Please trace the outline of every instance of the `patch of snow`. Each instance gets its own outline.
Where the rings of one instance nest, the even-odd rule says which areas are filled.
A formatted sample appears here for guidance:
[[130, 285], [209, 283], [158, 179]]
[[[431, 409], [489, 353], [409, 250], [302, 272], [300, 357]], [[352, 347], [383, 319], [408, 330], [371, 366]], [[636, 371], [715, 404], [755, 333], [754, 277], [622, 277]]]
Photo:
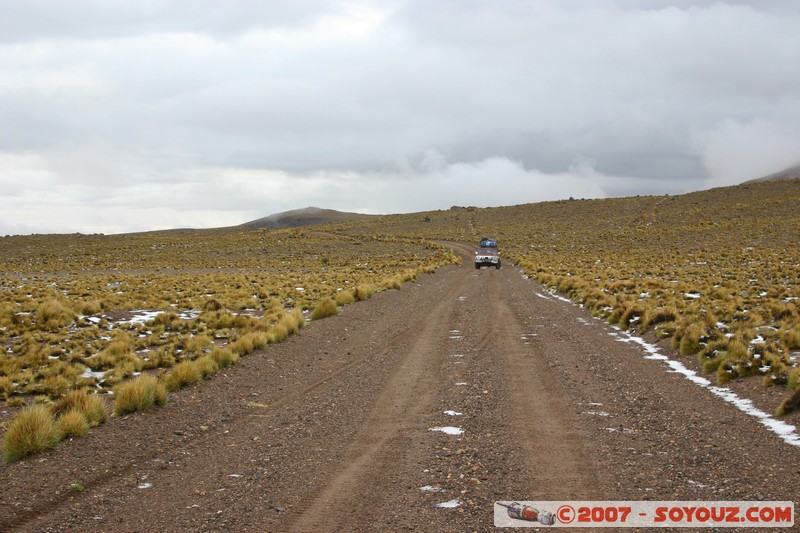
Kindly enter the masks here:
[[99, 380], [104, 376], [105, 372], [106, 371], [94, 371], [88, 370], [79, 376], [82, 378], [87, 379], [95, 379]]
[[452, 416], [461, 416], [463, 413], [452, 410], [447, 410], [443, 412], [445, 415]]
[[450, 426], [445, 426], [443, 427], [437, 427], [429, 428], [429, 431], [441, 432], [450, 435], [460, 435], [464, 433], [464, 431], [462, 428]]
[[699, 299], [701, 296], [701, 294], [697, 292], [687, 292], [689, 293], [685, 293], [684, 295], [686, 298], [695, 299]]
[[147, 482], [143, 482], [138, 485], [137, 488], [142, 489], [148, 489], [152, 487], [153, 486], [152, 483]]
[[439, 508], [456, 508], [462, 505], [462, 503], [458, 498], [437, 504], [438, 509]]
[[424, 492], [442, 493], [447, 491], [444, 489], [439, 487], [435, 487], [430, 485], [427, 485], [420, 487], [420, 490]]
[[586, 411], [581, 413], [581, 414], [598, 416], [607, 417], [611, 416], [610, 413], [603, 411]]
[[552, 298], [563, 302], [572, 304], [573, 302], [567, 298], [561, 296], [557, 294], [554, 291], [550, 293]]
[[731, 404], [743, 412], [758, 419], [761, 424], [791, 445], [800, 447], [800, 437], [795, 426], [775, 418], [754, 406], [752, 400], [741, 397], [728, 388], [712, 385], [711, 381], [700, 376], [694, 371], [689, 369], [679, 361], [675, 361], [659, 353], [658, 348], [642, 339], [629, 334], [616, 328], [618, 340], [638, 344], [648, 353], [645, 359], [662, 361], [668, 365], [670, 372], [679, 373], [694, 383], [709, 390], [714, 395], [726, 402]]

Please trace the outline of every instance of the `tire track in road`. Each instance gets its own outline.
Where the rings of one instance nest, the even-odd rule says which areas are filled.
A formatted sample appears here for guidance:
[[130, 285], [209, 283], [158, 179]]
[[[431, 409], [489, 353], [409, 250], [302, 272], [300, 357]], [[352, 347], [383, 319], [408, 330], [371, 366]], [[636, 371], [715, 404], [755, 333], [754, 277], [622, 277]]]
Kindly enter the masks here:
[[[370, 516], [370, 522], [346, 522], [342, 530], [394, 530], [401, 524], [425, 524], [425, 530], [439, 531], [492, 530], [493, 501], [511, 499], [566, 499], [600, 495], [594, 462], [587, 451], [585, 434], [575, 429], [574, 408], [553, 383], [557, 378], [540, 353], [524, 342], [523, 312], [514, 308], [506, 301], [517, 287], [512, 280], [515, 273], [486, 269], [467, 272], [467, 281], [457, 301], [449, 297], [450, 319], [433, 333], [446, 340], [444, 356], [435, 358], [435, 398], [416, 414], [420, 420], [407, 427], [417, 435], [398, 446], [392, 460], [391, 485], [374, 485], [388, 496], [382, 499], [375, 498], [358, 514]], [[450, 426], [463, 432], [449, 434], [429, 431], [434, 426]]]
[[572, 418], [571, 413], [574, 409], [558, 386], [558, 378], [547, 363], [547, 358], [552, 357], [559, 348], [553, 345], [546, 327], [540, 332], [545, 344], [528, 344], [524, 342], [526, 331], [521, 322], [520, 312], [512, 310], [509, 304], [516, 275], [507, 270], [505, 276], [489, 276], [487, 290], [493, 297], [489, 299], [495, 343], [486, 347], [499, 357], [498, 368], [502, 372], [501, 381], [506, 383], [510, 398], [508, 408], [515, 427], [520, 436], [519, 443], [527, 467], [524, 471], [528, 477], [528, 491], [524, 496], [532, 500], [584, 499], [598, 488], [598, 480], [585, 445], [587, 437], [578, 430], [578, 421]]
[[383, 388], [372, 409], [347, 450], [345, 462], [338, 471], [316, 495], [303, 513], [288, 526], [290, 531], [326, 531], [335, 523], [338, 530], [360, 530], [372, 522], [371, 512], [391, 492], [391, 479], [397, 464], [397, 455], [408, 449], [410, 440], [424, 430], [419, 419], [420, 415], [429, 408], [435, 396], [439, 380], [436, 370], [439, 361], [445, 356], [444, 333], [448, 331], [454, 302], [457, 296], [462, 293], [468, 278], [461, 272], [453, 285], [421, 320], [422, 327], [414, 334], [416, 338]]

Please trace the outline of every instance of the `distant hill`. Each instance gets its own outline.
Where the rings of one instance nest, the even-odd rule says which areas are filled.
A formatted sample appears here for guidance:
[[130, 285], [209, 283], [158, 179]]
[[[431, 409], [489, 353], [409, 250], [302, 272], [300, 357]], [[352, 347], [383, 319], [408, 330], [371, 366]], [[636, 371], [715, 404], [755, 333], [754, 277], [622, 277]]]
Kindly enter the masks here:
[[329, 209], [325, 209], [314, 207], [308, 207], [300, 209], [288, 211], [271, 215], [252, 221], [245, 223], [240, 226], [249, 229], [271, 229], [292, 228], [316, 224], [344, 222], [354, 220], [370, 218], [377, 216], [356, 213], [344, 212]]
[[745, 182], [746, 183], [780, 180], [788, 180], [800, 178], [800, 164], [786, 169], [785, 170], [752, 180]]

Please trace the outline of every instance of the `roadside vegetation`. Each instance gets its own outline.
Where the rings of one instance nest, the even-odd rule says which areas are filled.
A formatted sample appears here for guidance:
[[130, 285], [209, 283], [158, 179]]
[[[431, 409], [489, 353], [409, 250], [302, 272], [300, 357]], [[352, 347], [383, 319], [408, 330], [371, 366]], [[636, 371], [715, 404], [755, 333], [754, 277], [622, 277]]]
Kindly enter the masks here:
[[502, 254], [544, 285], [591, 310], [594, 315], [631, 332], [667, 339], [682, 356], [696, 358], [705, 372], [720, 384], [741, 378], [760, 379], [765, 385], [789, 389], [786, 401], [776, 410], [780, 415], [800, 406], [800, 206], [800, 180], [753, 183], [683, 195], [594, 200], [567, 200], [498, 208], [457, 207], [445, 211], [380, 218], [359, 224], [342, 225], [343, 231], [356, 236], [376, 233], [477, 243], [482, 236], [497, 237]]
[[167, 403], [169, 394], [207, 379], [246, 355], [280, 341], [312, 321], [337, 314], [341, 306], [369, 298], [379, 291], [396, 288], [444, 265], [461, 262], [453, 252], [434, 241], [456, 241], [474, 244], [485, 235], [497, 238], [502, 252], [528, 275], [620, 328], [668, 342], [683, 356], [695, 358], [702, 369], [721, 385], [735, 379], [755, 379], [788, 392], [777, 412], [782, 415], [800, 407], [800, 180], [748, 184], [684, 195], [596, 200], [568, 200], [499, 208], [456, 207], [441, 211], [379, 217], [291, 230], [188, 230], [122, 235], [42, 235], [0, 238], [0, 400], [19, 413], [4, 425], [3, 452], [7, 462], [50, 447], [63, 438], [76, 438], [105, 421], [109, 411], [119, 416]]
[[[53, 445], [62, 438], [80, 436], [106, 418], [78, 417], [74, 409], [54, 408], [77, 392], [122, 415], [166, 404], [168, 394], [208, 378], [249, 353], [281, 341], [304, 326], [307, 318], [316, 319], [337, 314], [339, 306], [368, 298], [380, 290], [397, 289], [420, 274], [457, 261], [451, 250], [416, 239], [379, 237], [361, 238], [309, 233], [302, 230], [227, 230], [161, 232], [111, 236], [93, 235], [41, 235], [0, 238], [0, 399], [8, 408], [41, 407], [32, 414], [25, 408], [7, 426], [2, 444], [5, 460], [14, 460]], [[43, 413], [49, 408], [52, 427], [45, 427]]]

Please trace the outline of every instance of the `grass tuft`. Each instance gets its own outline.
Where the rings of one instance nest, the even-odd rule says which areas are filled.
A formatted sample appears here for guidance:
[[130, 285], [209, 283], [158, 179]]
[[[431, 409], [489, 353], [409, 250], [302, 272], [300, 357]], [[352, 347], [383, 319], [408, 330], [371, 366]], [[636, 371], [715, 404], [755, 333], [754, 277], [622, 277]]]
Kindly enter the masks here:
[[53, 447], [59, 442], [61, 438], [55, 425], [49, 408], [44, 405], [35, 405], [22, 410], [11, 422], [9, 428], [3, 438], [2, 445], [4, 461], [9, 462], [16, 461], [28, 455], [40, 452]]
[[790, 397], [785, 400], [778, 408], [776, 412], [776, 416], [784, 416], [800, 408], [800, 391], [797, 391]]
[[325, 297], [316, 304], [310, 316], [311, 320], [316, 320], [336, 315], [338, 314], [338, 307], [333, 299], [329, 297]]
[[356, 300], [360, 301], [369, 299], [374, 295], [377, 290], [374, 285], [366, 284], [360, 284], [353, 289], [353, 294]]
[[243, 356], [249, 354], [258, 349], [264, 348], [269, 342], [268, 336], [262, 332], [251, 332], [245, 334], [230, 345], [230, 348], [233, 353], [239, 356]]
[[194, 361], [194, 364], [197, 368], [203, 380], [217, 373], [220, 368], [215, 359], [209, 355], [204, 355]]
[[336, 293], [335, 301], [338, 306], [342, 306], [350, 304], [356, 301], [353, 291], [349, 290], [343, 290]]
[[164, 377], [164, 383], [168, 391], [173, 392], [177, 391], [189, 385], [202, 381], [203, 376], [199, 367], [192, 361], [182, 361], [173, 367]]
[[339, 308], [333, 298], [326, 297], [321, 300], [314, 306], [314, 310], [311, 313], [311, 320], [318, 320], [322, 318], [325, 318], [339, 314]]
[[69, 437], [82, 437], [86, 435], [90, 428], [89, 422], [83, 412], [79, 409], [73, 408], [59, 416], [56, 420], [55, 424], [57, 432], [64, 438]]
[[49, 300], [44, 302], [37, 308], [36, 313], [37, 322], [44, 327], [53, 329], [67, 325], [72, 321], [74, 316], [71, 310], [57, 300]]
[[225, 368], [234, 364], [238, 361], [238, 356], [233, 353], [230, 349], [214, 348], [210, 355], [214, 360], [217, 364], [219, 368]]
[[91, 394], [84, 390], [74, 390], [67, 393], [64, 397], [59, 399], [53, 407], [53, 412], [54, 416], [62, 415], [72, 410], [76, 410], [82, 413], [90, 427], [94, 427], [98, 426], [106, 421], [108, 417], [105, 401], [96, 394]]
[[118, 415], [123, 415], [148, 409], [154, 405], [163, 406], [167, 404], [167, 392], [163, 384], [153, 375], [145, 374], [126, 382], [116, 387], [114, 392], [115, 400], [114, 412]]

